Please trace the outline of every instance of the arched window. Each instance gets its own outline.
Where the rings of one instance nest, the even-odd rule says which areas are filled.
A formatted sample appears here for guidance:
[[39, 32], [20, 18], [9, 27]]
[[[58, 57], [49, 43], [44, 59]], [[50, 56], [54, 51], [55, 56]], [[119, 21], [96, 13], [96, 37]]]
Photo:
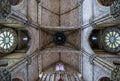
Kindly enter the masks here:
[[98, 41], [100, 41], [99, 38], [100, 40], [99, 36], [100, 38], [99, 34], [100, 36], [100, 31], [98, 30], [93, 30], [89, 38], [89, 42], [91, 46], [93, 49], [98, 48], [99, 50], [100, 44], [99, 46], [100, 42]]
[[24, 81], [18, 78], [14, 78], [14, 79], [11, 80], [14, 81]]
[[18, 49], [28, 48], [29, 47], [28, 44], [30, 40], [30, 38], [28, 34], [28, 31], [26, 31], [20, 30], [22, 31], [18, 31]]
[[65, 69], [64, 68], [64, 64], [60, 63], [56, 64], [56, 71], [64, 71]]
[[110, 81], [110, 78], [106, 77], [103, 77], [98, 80], [99, 81]]
[[103, 6], [111, 6], [115, 0], [98, 0], [99, 4], [101, 4]]

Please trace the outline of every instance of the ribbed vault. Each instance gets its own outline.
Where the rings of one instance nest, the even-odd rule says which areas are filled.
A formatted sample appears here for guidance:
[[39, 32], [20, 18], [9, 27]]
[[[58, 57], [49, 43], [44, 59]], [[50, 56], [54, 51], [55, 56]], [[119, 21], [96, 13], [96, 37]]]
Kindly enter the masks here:
[[[42, 72], [48, 73], [49, 72], [55, 72], [55, 65], [58, 63], [63, 63], [65, 67], [65, 72], [79, 72], [80, 68], [80, 52], [79, 52], [81, 48], [80, 47], [80, 32], [81, 34], [80, 27], [80, 22], [79, 11], [80, 5], [78, 0], [41, 0], [40, 4], [39, 5], [40, 12], [39, 13], [39, 21], [41, 25], [40, 36], [40, 55], [41, 53], [40, 59], [40, 65], [39, 65]], [[56, 44], [54, 40], [58, 40], [56, 39], [53, 39], [53, 36], [58, 32], [64, 34], [66, 40], [65, 40], [64, 44], [60, 45], [61, 44]], [[61, 39], [57, 39], [59, 40], [63, 39], [60, 37], [57, 37]], [[42, 63], [42, 66], [40, 66], [41, 65]], [[42, 67], [42, 70], [41, 68]]]

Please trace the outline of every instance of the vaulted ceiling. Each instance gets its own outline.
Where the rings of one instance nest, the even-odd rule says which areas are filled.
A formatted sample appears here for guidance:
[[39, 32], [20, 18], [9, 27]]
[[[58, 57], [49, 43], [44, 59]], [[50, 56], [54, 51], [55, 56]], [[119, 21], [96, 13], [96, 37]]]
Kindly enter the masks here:
[[80, 7], [78, 0], [41, 0], [41, 5], [40, 3], [41, 9], [41, 14], [40, 12], [41, 18], [41, 25], [54, 26], [69, 26], [67, 27], [71, 26], [75, 26], [76, 27], [80, 25], [79, 12], [79, 5]]
[[[80, 50], [80, 34], [81, 32], [79, 28], [80, 24], [79, 10], [80, 6], [78, 0], [41, 0], [41, 5], [40, 3], [39, 8], [41, 8], [41, 13], [39, 13], [40, 17], [41, 17], [39, 21], [41, 21], [41, 24], [42, 28], [40, 34], [40, 46], [42, 57], [42, 65], [43, 71], [55, 71], [55, 64], [62, 62], [65, 66], [66, 71], [70, 71], [68, 70], [74, 71], [78, 71], [79, 65], [79, 61], [80, 55], [78, 51]], [[66, 40], [64, 44], [60, 45], [56, 44], [54, 41], [53, 36], [58, 32], [63, 33], [65, 37]], [[55, 40], [62, 40], [62, 37], [57, 37], [59, 38]]]

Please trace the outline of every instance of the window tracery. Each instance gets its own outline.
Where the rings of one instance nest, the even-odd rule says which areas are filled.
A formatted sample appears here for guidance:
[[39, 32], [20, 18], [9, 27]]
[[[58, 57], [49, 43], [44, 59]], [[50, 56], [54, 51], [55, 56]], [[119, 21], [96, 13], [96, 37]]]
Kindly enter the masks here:
[[0, 52], [3, 53], [10, 53], [11, 52], [16, 48], [17, 44], [17, 35], [15, 31], [16, 30], [14, 30], [10, 28], [4, 28], [0, 30]]

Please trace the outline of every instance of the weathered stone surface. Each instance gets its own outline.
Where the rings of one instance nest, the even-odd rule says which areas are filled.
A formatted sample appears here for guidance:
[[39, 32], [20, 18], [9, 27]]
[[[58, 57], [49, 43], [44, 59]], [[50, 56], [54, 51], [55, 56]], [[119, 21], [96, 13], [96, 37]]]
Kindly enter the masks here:
[[41, 5], [48, 9], [49, 9], [54, 12], [57, 13], [59, 13], [59, 0], [41, 0]]
[[93, 73], [93, 69], [92, 66], [89, 61], [89, 56], [88, 56], [84, 54], [83, 57], [83, 70], [82, 68], [83, 72], [83, 77], [85, 81], [93, 81], [92, 76], [93, 76], [92, 71]]
[[83, 12], [81, 13], [85, 13], [83, 15], [83, 23], [86, 24], [90, 21], [89, 20], [92, 16], [92, 1], [94, 0], [84, 0], [83, 5]]
[[37, 4], [36, 0], [29, 0], [28, 3], [28, 13], [27, 13], [29, 17], [33, 18], [32, 19], [32, 22], [36, 22], [37, 24], [37, 18], [38, 20], [37, 16], [38, 18], [37, 13], [38, 13], [37, 10]]
[[49, 11], [42, 8], [41, 11], [41, 23], [42, 25], [53, 26], [58, 26], [59, 24], [59, 17], [56, 15], [50, 12]]
[[98, 81], [103, 77], [110, 77], [111, 75], [106, 71], [98, 66], [95, 65], [94, 68], [94, 81]]
[[50, 52], [46, 53], [42, 53], [42, 68], [46, 68], [47, 66], [51, 65], [56, 62], [59, 61], [59, 54], [54, 52]]

